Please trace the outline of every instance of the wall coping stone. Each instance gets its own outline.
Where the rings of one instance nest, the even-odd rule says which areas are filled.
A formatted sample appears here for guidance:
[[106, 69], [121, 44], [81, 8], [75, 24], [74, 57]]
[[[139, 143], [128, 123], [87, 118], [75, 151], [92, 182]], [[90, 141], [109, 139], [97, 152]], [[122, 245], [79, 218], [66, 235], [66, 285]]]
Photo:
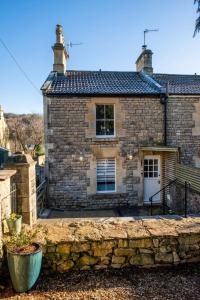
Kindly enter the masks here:
[[[77, 219], [73, 221], [66, 218], [64, 219], [38, 219], [38, 223], [46, 225], [48, 229], [48, 240], [52, 243], [77, 242], [114, 240], [139, 239], [144, 239], [160, 237], [177, 237], [187, 235], [200, 234], [200, 217], [192, 217], [184, 218], [177, 216], [173, 217], [141, 218], [102, 218], [93, 220], [89, 219]], [[45, 240], [40, 237], [40, 241], [42, 244]]]
[[4, 170], [0, 170], [0, 181], [3, 181], [13, 176], [16, 172], [16, 170], [12, 170], [2, 169]]

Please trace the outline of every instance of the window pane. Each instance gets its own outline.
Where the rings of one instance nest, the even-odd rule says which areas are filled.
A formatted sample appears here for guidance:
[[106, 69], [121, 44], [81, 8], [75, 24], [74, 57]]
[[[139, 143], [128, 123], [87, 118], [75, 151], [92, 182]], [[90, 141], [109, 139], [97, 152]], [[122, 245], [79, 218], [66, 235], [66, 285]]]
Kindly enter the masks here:
[[108, 182], [110, 183], [106, 183], [106, 191], [114, 191], [115, 189], [115, 183], [113, 182]]
[[149, 172], [149, 177], [153, 177], [153, 172]]
[[115, 191], [115, 159], [111, 158], [107, 159], [98, 159], [97, 162], [97, 191]]
[[104, 124], [106, 123], [103, 121], [96, 121], [96, 135], [105, 135], [106, 132]]
[[149, 165], [153, 165], [153, 160], [151, 158], [149, 161]]
[[114, 119], [114, 105], [105, 105], [105, 113], [106, 111], [105, 115], [106, 119]]
[[105, 191], [106, 190], [106, 186], [104, 182], [102, 183], [98, 182], [97, 185], [97, 191]]
[[154, 177], [158, 177], [158, 172], [154, 172]]
[[153, 171], [153, 166], [149, 166], [149, 171]]
[[144, 165], [148, 166], [148, 160], [145, 159], [144, 161]]
[[154, 159], [154, 164], [157, 165], [158, 163], [158, 159]]
[[114, 135], [114, 121], [106, 121], [105, 124], [105, 134], [108, 135]]
[[104, 119], [105, 115], [104, 117], [104, 107], [106, 106], [102, 105], [96, 105], [96, 119]]
[[158, 166], [154, 166], [154, 171], [158, 171]]
[[148, 172], [144, 172], [144, 177], [147, 178], [148, 176]]
[[148, 166], [144, 166], [144, 171], [148, 171]]

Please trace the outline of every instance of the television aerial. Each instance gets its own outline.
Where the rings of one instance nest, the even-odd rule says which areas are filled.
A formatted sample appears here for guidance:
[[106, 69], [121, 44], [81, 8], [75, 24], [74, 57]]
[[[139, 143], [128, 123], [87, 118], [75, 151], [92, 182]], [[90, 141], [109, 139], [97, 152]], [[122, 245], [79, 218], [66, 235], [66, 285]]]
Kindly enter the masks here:
[[160, 30], [158, 29], [145, 29], [144, 32], [144, 47], [148, 46], [146, 44], [146, 34], [150, 32], [157, 32]]
[[70, 41], [69, 41], [66, 46], [67, 46], [68, 49], [73, 47], [74, 46], [84, 45], [83, 44], [82, 42], [77, 43], [73, 43]]

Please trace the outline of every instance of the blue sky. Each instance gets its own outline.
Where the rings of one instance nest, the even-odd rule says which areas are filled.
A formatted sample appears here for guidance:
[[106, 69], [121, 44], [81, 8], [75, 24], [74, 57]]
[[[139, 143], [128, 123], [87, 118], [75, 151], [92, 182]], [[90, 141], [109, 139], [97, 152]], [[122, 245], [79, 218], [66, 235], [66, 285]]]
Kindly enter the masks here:
[[[39, 89], [51, 70], [53, 63], [53, 53], [51, 47], [55, 41], [55, 27], [58, 23], [63, 25], [65, 41], [83, 42], [83, 45], [70, 48], [70, 57], [67, 69], [92, 70], [135, 70], [135, 61], [140, 53], [143, 42], [143, 29], [148, 28], [159, 28], [159, 33], [152, 33], [147, 36], [148, 47], [154, 52], [153, 65], [155, 72], [169, 73], [200, 74], [200, 34], [193, 38], [193, 34], [196, 14], [192, 0], [76, 0], [1, 0], [0, 9], [0, 36], [30, 78]], [[0, 102], [6, 112], [24, 113], [33, 112], [43, 112], [42, 97], [23, 76], [6, 51], [0, 43], [0, 68], [1, 72], [0, 89]]]

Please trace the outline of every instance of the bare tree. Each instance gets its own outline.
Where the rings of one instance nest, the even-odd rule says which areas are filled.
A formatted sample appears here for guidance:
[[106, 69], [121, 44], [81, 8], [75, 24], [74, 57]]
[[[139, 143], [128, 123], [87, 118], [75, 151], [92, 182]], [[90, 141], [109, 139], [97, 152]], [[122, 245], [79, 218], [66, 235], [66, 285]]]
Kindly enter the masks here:
[[42, 145], [43, 143], [44, 132], [43, 131], [43, 119], [41, 115], [35, 114], [21, 115], [7, 114], [7, 122], [9, 129], [10, 133], [11, 149], [13, 152], [20, 151], [24, 151], [25, 153], [29, 153], [33, 156], [35, 155], [35, 151], [37, 147]]

